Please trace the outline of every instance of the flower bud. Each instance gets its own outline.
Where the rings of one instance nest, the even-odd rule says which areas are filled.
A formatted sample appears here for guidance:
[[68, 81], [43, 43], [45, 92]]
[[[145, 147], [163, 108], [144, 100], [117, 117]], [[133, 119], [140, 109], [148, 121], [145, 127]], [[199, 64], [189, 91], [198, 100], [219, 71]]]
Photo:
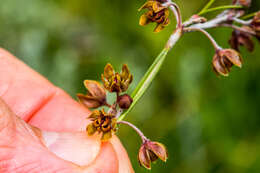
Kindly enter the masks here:
[[77, 94], [77, 96], [80, 102], [81, 103], [85, 106], [89, 108], [97, 108], [105, 104], [106, 102], [106, 92], [105, 90], [99, 82], [90, 80], [86, 80], [85, 79], [84, 84], [88, 91], [88, 93], [87, 95], [81, 94]]
[[118, 96], [117, 101], [117, 102], [120, 108], [124, 109], [128, 109], [131, 105], [133, 101], [133, 100], [128, 94], [124, 94], [125, 95]]
[[228, 76], [231, 68], [233, 65], [237, 66], [241, 68], [242, 66], [242, 59], [239, 53], [236, 51], [232, 49], [224, 49], [216, 51], [216, 53], [213, 58], [212, 65], [213, 63], [213, 68], [216, 73], [224, 76]]

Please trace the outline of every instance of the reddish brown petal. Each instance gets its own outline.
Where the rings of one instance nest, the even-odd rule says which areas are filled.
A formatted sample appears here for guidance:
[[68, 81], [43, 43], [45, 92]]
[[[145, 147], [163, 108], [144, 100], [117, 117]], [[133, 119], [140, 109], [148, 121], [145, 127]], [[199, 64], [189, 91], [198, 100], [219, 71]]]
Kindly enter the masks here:
[[90, 93], [90, 95], [94, 97], [99, 98], [105, 99], [106, 97], [106, 92], [102, 85], [99, 82], [91, 80], [85, 80], [84, 83], [85, 87], [87, 88], [89, 93]]
[[219, 54], [221, 58], [222, 58], [226, 57], [228, 60], [236, 66], [240, 67], [241, 69], [242, 65], [242, 59], [239, 53], [236, 51], [232, 49], [224, 49], [220, 51]]
[[147, 14], [143, 14], [140, 18], [139, 23], [139, 25], [144, 26], [150, 23], [150, 21], [147, 16]]
[[98, 99], [91, 97], [93, 96], [88, 96], [81, 94], [77, 94], [77, 97], [80, 103], [88, 108], [97, 108], [103, 105], [102, 104], [99, 100], [96, 100]]
[[145, 168], [150, 170], [151, 168], [151, 161], [149, 157], [148, 152], [144, 145], [143, 144], [139, 150], [138, 159], [141, 166], [145, 167]]
[[158, 142], [155, 142], [149, 141], [146, 143], [146, 147], [151, 151], [158, 157], [163, 161], [166, 162], [166, 161], [168, 157], [168, 153], [166, 147], [162, 144]]
[[225, 66], [224, 68], [220, 62], [219, 57], [219, 56], [216, 54], [213, 59], [212, 63], [214, 71], [218, 74], [219, 74], [223, 76], [228, 76], [228, 72], [225, 68]]

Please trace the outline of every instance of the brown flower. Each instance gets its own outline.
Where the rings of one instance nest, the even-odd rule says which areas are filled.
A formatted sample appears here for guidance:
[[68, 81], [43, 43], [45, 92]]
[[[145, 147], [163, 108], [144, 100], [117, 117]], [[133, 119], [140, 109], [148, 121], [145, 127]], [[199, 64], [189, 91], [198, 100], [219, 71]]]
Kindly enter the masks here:
[[88, 93], [87, 95], [81, 94], [77, 94], [77, 96], [80, 102], [81, 103], [85, 106], [89, 108], [97, 108], [105, 104], [106, 104], [106, 92], [102, 85], [99, 82], [91, 80], [85, 80], [84, 83], [85, 86], [88, 91]]
[[165, 162], [167, 161], [168, 157], [168, 153], [166, 147], [162, 144], [158, 142], [154, 142], [152, 141], [146, 140], [142, 145], [140, 149], [139, 150], [138, 158], [140, 165], [146, 168], [147, 169], [151, 169], [151, 162], [153, 162], [157, 160], [158, 158]]
[[139, 10], [139, 11], [143, 9], [148, 9], [148, 11], [140, 17], [140, 19], [139, 24], [142, 26], [149, 24], [150, 22], [154, 22], [158, 24], [157, 25], [154, 30], [154, 32], [159, 32], [163, 29], [169, 24], [169, 9], [166, 7], [162, 6], [161, 2], [165, 2], [163, 1], [148, 0]]
[[89, 117], [89, 119], [93, 122], [87, 126], [86, 130], [88, 134], [88, 135], [92, 136], [95, 132], [102, 133], [101, 141], [106, 141], [110, 139], [112, 136], [113, 132], [117, 131], [116, 130], [116, 120], [115, 116], [111, 114], [107, 114], [104, 110], [97, 110], [93, 111]]
[[245, 7], [250, 7], [251, 3], [251, 0], [233, 0], [233, 4], [237, 5], [241, 5]]
[[[241, 46], [245, 46], [248, 50], [248, 51], [252, 52], [254, 49], [254, 42], [252, 40], [252, 35], [251, 35], [246, 32], [241, 31], [237, 30], [235, 30], [232, 32], [232, 36], [230, 40], [229, 39], [229, 43], [231, 47], [232, 48], [238, 51], [239, 51], [239, 47]], [[248, 30], [252, 31], [251, 30], [251, 29], [252, 28], [246, 26], [242, 27], [245, 31]]]
[[239, 53], [236, 51], [232, 49], [220, 49], [222, 50], [217, 50], [215, 55], [214, 55], [212, 63], [213, 65], [213, 69], [216, 73], [224, 76], [228, 76], [231, 68], [233, 65], [237, 66], [241, 68], [242, 66], [242, 59]]
[[112, 65], [111, 64], [107, 64], [105, 67], [104, 72], [101, 77], [104, 84], [104, 86], [108, 91], [113, 92], [118, 92], [116, 93], [124, 92], [127, 90], [133, 79], [133, 76], [130, 72], [127, 65], [125, 64], [123, 65], [122, 70], [120, 74], [115, 72]]
[[256, 33], [257, 38], [260, 39], [260, 11], [256, 13], [252, 21], [251, 26], [252, 28]]

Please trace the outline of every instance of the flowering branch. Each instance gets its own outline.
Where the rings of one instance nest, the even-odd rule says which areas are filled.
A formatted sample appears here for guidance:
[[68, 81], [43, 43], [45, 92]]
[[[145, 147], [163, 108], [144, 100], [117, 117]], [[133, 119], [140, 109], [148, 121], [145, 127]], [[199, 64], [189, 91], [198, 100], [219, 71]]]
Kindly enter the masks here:
[[[141, 16], [139, 23], [142, 26], [152, 23], [157, 23], [154, 32], [158, 33], [163, 30], [169, 23], [169, 12], [173, 12], [177, 22], [176, 28], [174, 29], [161, 53], [157, 56], [152, 64], [136, 87], [131, 96], [125, 93], [128, 89], [133, 80], [133, 76], [127, 66], [123, 65], [121, 72], [115, 72], [112, 64], [107, 64], [101, 77], [103, 85], [98, 82], [89, 80], [83, 82], [88, 91], [86, 95], [82, 94], [78, 94], [79, 101], [85, 106], [89, 108], [98, 108], [104, 106], [110, 107], [108, 111], [103, 110], [94, 110], [88, 118], [93, 122], [86, 127], [88, 135], [92, 135], [97, 132], [102, 135], [100, 140], [105, 141], [109, 140], [118, 129], [118, 124], [123, 124], [127, 125], [135, 130], [142, 140], [142, 144], [139, 150], [138, 158], [141, 165], [148, 169], [151, 169], [151, 163], [158, 159], [166, 161], [168, 157], [167, 151], [163, 144], [151, 141], [143, 134], [141, 130], [131, 123], [123, 120], [126, 116], [133, 108], [149, 87], [165, 61], [166, 56], [169, 52], [185, 33], [192, 32], [201, 32], [210, 40], [215, 49], [215, 53], [212, 60], [213, 70], [219, 75], [228, 76], [232, 66], [242, 67], [242, 60], [241, 56], [238, 52], [241, 45], [245, 46], [250, 52], [254, 49], [254, 44], [251, 38], [253, 36], [260, 40], [260, 12], [256, 13], [253, 19], [247, 20], [242, 20], [244, 13], [244, 7], [250, 7], [250, 0], [233, 0], [232, 5], [227, 5], [214, 8], [210, 8], [215, 0], [210, 0], [208, 4], [197, 14], [190, 17], [187, 21], [183, 22], [180, 9], [178, 5], [170, 0], [149, 0], [138, 10], [149, 10]], [[232, 36], [229, 42], [233, 49], [225, 49], [221, 48], [213, 37], [205, 30], [211, 28], [216, 28], [218, 27], [229, 27], [234, 29]], [[214, 18], [208, 21], [205, 17], [198, 16], [206, 13], [218, 10], [225, 10]], [[106, 92], [116, 93], [116, 99], [113, 104], [108, 104]]]

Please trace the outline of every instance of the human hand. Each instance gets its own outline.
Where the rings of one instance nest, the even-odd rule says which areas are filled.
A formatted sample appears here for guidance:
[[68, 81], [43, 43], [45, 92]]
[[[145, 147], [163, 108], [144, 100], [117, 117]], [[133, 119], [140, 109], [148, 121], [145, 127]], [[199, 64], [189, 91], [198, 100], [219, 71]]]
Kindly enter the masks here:
[[90, 111], [84, 108], [75, 101], [63, 91], [53, 85], [40, 75], [21, 62], [9, 53], [0, 48], [0, 172], [3, 173], [54, 173], [118, 173], [129, 173], [134, 172], [125, 150], [121, 144], [118, 138], [114, 136], [109, 142], [100, 143], [100, 138], [96, 136], [90, 137], [85, 133], [85, 128], [89, 121], [85, 118], [89, 115]]

